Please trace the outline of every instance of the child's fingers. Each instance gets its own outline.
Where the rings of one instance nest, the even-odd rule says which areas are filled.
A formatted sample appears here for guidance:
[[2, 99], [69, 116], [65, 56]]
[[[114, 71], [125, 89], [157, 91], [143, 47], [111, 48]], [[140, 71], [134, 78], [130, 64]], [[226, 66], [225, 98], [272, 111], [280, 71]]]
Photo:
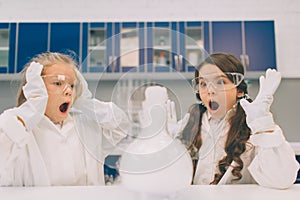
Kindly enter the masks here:
[[172, 100], [171, 102], [171, 115], [173, 116], [171, 116], [173, 120], [177, 120], [176, 112], [175, 105], [175, 104]]

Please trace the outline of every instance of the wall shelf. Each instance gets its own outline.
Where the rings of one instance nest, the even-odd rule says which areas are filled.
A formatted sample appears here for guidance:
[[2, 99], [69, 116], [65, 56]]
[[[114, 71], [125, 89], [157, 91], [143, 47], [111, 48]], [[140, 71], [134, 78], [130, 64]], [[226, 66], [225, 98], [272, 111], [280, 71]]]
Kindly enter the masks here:
[[[87, 81], [95, 81], [100, 79], [106, 81], [114, 81], [122, 79], [123, 80], [131, 79], [140, 80], [147, 80], [145, 79], [154, 80], [190, 80], [194, 78], [194, 72], [169, 72], [171, 73], [165, 72], [146, 72], [114, 73], [110, 73], [106, 72], [108, 73], [85, 73], [83, 74]], [[20, 73], [18, 74], [0, 74], [0, 81], [7, 81], [20, 80], [22, 79], [22, 75]], [[259, 78], [260, 76], [265, 74], [265, 72], [263, 71], [257, 71], [253, 72], [246, 72], [245, 79], [251, 80], [255, 80]]]
[[167, 72], [136, 72], [134, 73], [96, 73], [98, 74], [92, 73], [84, 73], [84, 77], [88, 80], [97, 80], [101, 79], [102, 80], [126, 80], [130, 79], [141, 80], [148, 80], [146, 79], [153, 80], [189, 80], [193, 78], [195, 73], [191, 72], [182, 72], [178, 73], [174, 72], [169, 73]]

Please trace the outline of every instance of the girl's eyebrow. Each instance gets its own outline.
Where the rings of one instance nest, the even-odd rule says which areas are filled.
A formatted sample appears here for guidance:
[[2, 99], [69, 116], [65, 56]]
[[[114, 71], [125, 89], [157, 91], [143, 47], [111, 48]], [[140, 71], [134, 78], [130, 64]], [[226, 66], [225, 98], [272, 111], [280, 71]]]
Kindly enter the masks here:
[[[220, 74], [222, 75], [217, 75], [213, 77], [215, 78], [221, 78], [219, 77], [229, 78], [224, 74]], [[199, 79], [204, 79], [207, 77], [203, 76], [199, 76]], [[209, 74], [208, 76], [210, 76]]]

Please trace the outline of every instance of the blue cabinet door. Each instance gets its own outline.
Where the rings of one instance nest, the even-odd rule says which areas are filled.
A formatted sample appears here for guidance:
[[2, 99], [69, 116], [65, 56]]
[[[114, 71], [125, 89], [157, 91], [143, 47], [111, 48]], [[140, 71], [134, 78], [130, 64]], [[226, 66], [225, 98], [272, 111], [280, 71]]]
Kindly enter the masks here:
[[[108, 62], [107, 58], [108, 52], [108, 47], [107, 49], [108, 42], [111, 46], [113, 44], [109, 42], [110, 38], [107, 38], [107, 28], [106, 23], [103, 23], [94, 22], [90, 23], [83, 23], [83, 48], [82, 52], [83, 56], [83, 61], [82, 65], [83, 69], [82, 71], [85, 72], [89, 72], [94, 73], [103, 72], [107, 70]], [[109, 52], [112, 53], [111, 48], [110, 48]], [[110, 27], [110, 31], [112, 30]]]
[[[232, 54], [242, 61], [247, 71], [264, 71], [268, 68], [276, 68], [276, 57], [275, 44], [274, 25], [274, 21], [245, 21], [227, 22], [211, 22], [211, 42], [209, 46], [210, 53], [215, 52], [227, 52]], [[207, 44], [207, 41], [204, 42]]]
[[249, 57], [249, 65], [248, 70], [253, 71], [264, 71], [268, 68], [272, 68], [276, 69], [276, 55], [275, 42], [274, 25], [274, 21], [245, 21], [245, 37], [246, 53]]
[[84, 73], [86, 73], [88, 70], [88, 63], [89, 56], [88, 58], [89, 50], [88, 42], [89, 40], [89, 24], [85, 22], [85, 23], [82, 24], [82, 46], [81, 63], [81, 68], [80, 70]]
[[203, 21], [203, 36], [204, 48], [207, 53], [208, 54], [212, 53], [212, 47], [210, 43], [211, 39], [212, 39], [211, 32], [212, 32], [211, 29], [211, 22], [209, 22], [205, 21], [204, 23]]
[[174, 52], [177, 50], [174, 50], [174, 45], [172, 37], [173, 37], [171, 23], [169, 22], [147, 22], [147, 71], [150, 72], [169, 72], [172, 70], [173, 66], [173, 58]]
[[37, 54], [42, 53], [47, 51], [48, 41], [48, 23], [19, 23], [18, 26], [18, 31], [17, 62], [17, 72], [20, 72], [28, 61]]
[[229, 21], [231, 22], [212, 22], [212, 51], [215, 52], [227, 52], [232, 54], [238, 58], [239, 58], [242, 53], [242, 33], [241, 22], [237, 21], [238, 22], [233, 22]]
[[10, 24], [8, 23], [0, 23], [0, 73], [8, 73], [9, 69], [10, 63], [9, 57], [11, 53], [10, 52], [10, 43], [11, 37]]
[[116, 60], [114, 48], [115, 28], [116, 30], [115, 26], [117, 26], [117, 30], [119, 27], [119, 23], [114, 24], [111, 22], [110, 22], [106, 24], [107, 30], [107, 48], [106, 52], [107, 72], [111, 72], [118, 71], [118, 69], [116, 69]]
[[171, 25], [171, 50], [172, 48], [171, 54], [172, 68], [177, 71], [185, 71], [186, 67], [186, 50], [185, 52], [186, 46], [186, 31], [185, 26], [186, 28], [186, 23], [184, 22], [172, 22]]
[[180, 28], [180, 32], [184, 31], [184, 38], [180, 37], [181, 55], [185, 55], [182, 57], [184, 58], [182, 63], [183, 67], [182, 66], [183, 71], [195, 71], [195, 67], [197, 67], [203, 60], [207, 54], [205, 50], [204, 35], [204, 23], [199, 21], [195, 21], [193, 22], [185, 22], [183, 27], [179, 26], [183, 28]]
[[189, 71], [195, 71], [195, 66], [199, 64], [200, 58], [200, 52], [203, 52], [203, 33], [202, 22], [195, 21], [193, 22], [172, 22], [172, 67], [178, 71], [184, 72]]
[[115, 38], [114, 53], [116, 57], [116, 69], [120, 72], [144, 72], [145, 68], [145, 30], [143, 22], [124, 22], [119, 24], [115, 23], [115, 29], [116, 31], [114, 37]]
[[80, 23], [51, 23], [50, 26], [50, 51], [54, 52], [58, 52], [70, 54], [76, 54], [71, 56], [75, 56], [76, 59], [79, 63], [80, 53], [80, 30], [81, 28]]
[[15, 73], [16, 71], [15, 62], [16, 58], [15, 60], [16, 54], [15, 56], [16, 44], [16, 27], [17, 27], [16, 23], [10, 23], [9, 27], [10, 31], [9, 42], [9, 73]]
[[139, 22], [138, 25], [139, 42], [139, 71], [141, 72], [145, 72], [146, 55], [147, 50], [146, 41], [146, 36], [145, 38], [146, 32], [145, 23], [143, 22]]

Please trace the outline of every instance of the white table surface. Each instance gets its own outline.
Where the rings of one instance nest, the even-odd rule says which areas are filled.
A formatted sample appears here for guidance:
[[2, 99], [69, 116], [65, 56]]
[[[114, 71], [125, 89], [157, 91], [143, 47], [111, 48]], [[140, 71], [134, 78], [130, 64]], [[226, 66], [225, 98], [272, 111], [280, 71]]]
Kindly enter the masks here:
[[[160, 199], [169, 200], [174, 198], [155, 198], [147, 196], [141, 196], [140, 194], [127, 190], [120, 186], [69, 186], [65, 187], [62, 186], [58, 187], [0, 187], [0, 199], [3, 200], [53, 200], [103, 200], [127, 200]], [[217, 186], [213, 185], [195, 186], [191, 186], [179, 192], [177, 196], [173, 199], [180, 200], [221, 200], [232, 200], [236, 199], [243, 200], [300, 200], [300, 184], [294, 184], [291, 188], [283, 190], [273, 189], [255, 185], [227, 185]]]
[[300, 155], [300, 142], [290, 142], [291, 145], [294, 150], [296, 155]]

